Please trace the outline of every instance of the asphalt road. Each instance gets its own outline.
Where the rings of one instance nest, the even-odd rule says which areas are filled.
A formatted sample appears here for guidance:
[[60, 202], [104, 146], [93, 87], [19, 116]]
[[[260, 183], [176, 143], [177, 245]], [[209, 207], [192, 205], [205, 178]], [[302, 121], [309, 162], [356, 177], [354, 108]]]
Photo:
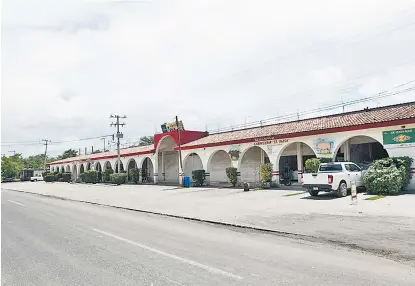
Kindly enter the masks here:
[[415, 269], [410, 265], [389, 260], [369, 254], [325, 244], [319, 244], [250, 231], [233, 229], [206, 224], [145, 214], [107, 207], [103, 207], [2, 190], [1, 217], [2, 285], [215, 285], [415, 285]]

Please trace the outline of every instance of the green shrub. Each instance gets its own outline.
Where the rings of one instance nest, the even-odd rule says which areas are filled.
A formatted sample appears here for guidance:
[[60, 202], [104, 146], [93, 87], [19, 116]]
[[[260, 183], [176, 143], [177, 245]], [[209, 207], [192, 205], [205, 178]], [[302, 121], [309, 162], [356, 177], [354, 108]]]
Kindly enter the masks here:
[[404, 156], [402, 157], [393, 157], [391, 158], [393, 161], [395, 165], [401, 173], [402, 177], [402, 192], [406, 189], [409, 184], [412, 177], [412, 172], [411, 168], [413, 161], [412, 157]]
[[111, 183], [118, 185], [125, 184], [127, 180], [127, 174], [125, 173], [113, 173], [115, 174], [111, 174], [110, 177]]
[[60, 181], [58, 180], [61, 179], [63, 175], [63, 174], [59, 172], [59, 174], [58, 172], [55, 176], [56, 181]]
[[49, 175], [44, 176], [44, 181], [47, 182], [54, 182], [56, 180], [55, 175], [51, 174], [47, 174]]
[[110, 182], [111, 180], [111, 176], [110, 178], [111, 174], [115, 173], [113, 171], [113, 169], [107, 169], [105, 170], [104, 170], [102, 178], [103, 182]]
[[139, 179], [140, 169], [136, 168], [133, 168], [129, 170], [129, 177], [130, 181], [134, 182], [136, 185], [139, 181]]
[[367, 190], [370, 194], [383, 195], [397, 195], [401, 192], [403, 183], [402, 176], [401, 172], [397, 169], [395, 165], [393, 164], [389, 166], [383, 166], [382, 163], [378, 164], [374, 163], [367, 171], [364, 176], [364, 180], [365, 186]]
[[305, 168], [307, 173], [317, 173], [321, 162], [320, 161], [318, 158], [310, 158], [305, 161]]
[[85, 173], [81, 173], [79, 176], [80, 181], [83, 183], [85, 183], [86, 178], [85, 177]]
[[234, 186], [235, 188], [237, 181], [237, 168], [232, 167], [228, 167], [227, 169], [226, 167], [226, 174], [229, 180], [233, 187]]
[[260, 171], [261, 181], [264, 182], [268, 183], [272, 181], [272, 173], [273, 165], [270, 163], [265, 163], [267, 164], [262, 164], [260, 167]]
[[206, 177], [205, 172], [205, 170], [196, 170], [192, 171], [192, 179], [195, 183], [195, 186], [202, 186], [204, 183]]
[[96, 184], [98, 181], [98, 171], [94, 170], [89, 170], [84, 172], [82, 178], [81, 178], [83, 182], [87, 183]]
[[63, 181], [66, 182], [70, 182], [71, 180], [71, 176], [72, 176], [70, 172], [65, 172], [62, 176]]
[[52, 174], [47, 172], [42, 172], [42, 177], [44, 177], [48, 175], [48, 174]]

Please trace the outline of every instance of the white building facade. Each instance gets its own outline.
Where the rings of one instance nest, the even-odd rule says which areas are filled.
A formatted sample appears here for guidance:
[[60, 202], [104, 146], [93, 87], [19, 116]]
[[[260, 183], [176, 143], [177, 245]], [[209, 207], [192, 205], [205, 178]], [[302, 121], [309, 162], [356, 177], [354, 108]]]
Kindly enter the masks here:
[[[148, 183], [180, 184], [184, 176], [191, 176], [193, 170], [206, 170], [208, 185], [228, 184], [225, 168], [232, 166], [238, 169], [238, 182], [259, 183], [259, 166], [264, 163], [271, 163], [273, 167], [273, 181], [279, 182], [280, 176], [290, 176], [291, 180], [301, 183], [306, 159], [316, 157], [323, 157], [344, 161], [352, 161], [358, 163], [369, 163], [374, 160], [385, 157], [408, 156], [415, 160], [415, 103], [403, 104], [309, 119], [229, 132], [208, 135], [204, 132], [190, 131], [181, 131], [181, 163], [178, 145], [178, 135], [176, 131], [155, 135], [155, 145], [122, 149], [121, 154], [121, 170], [127, 171], [132, 168], [144, 169], [139, 180]], [[110, 168], [117, 170], [117, 160], [116, 151], [97, 154], [85, 155], [50, 163], [51, 171], [71, 172], [75, 180], [83, 171], [94, 169], [100, 171]], [[413, 177], [410, 184], [410, 189], [415, 189], [415, 181]], [[412, 173], [415, 173], [415, 163], [412, 164]]]

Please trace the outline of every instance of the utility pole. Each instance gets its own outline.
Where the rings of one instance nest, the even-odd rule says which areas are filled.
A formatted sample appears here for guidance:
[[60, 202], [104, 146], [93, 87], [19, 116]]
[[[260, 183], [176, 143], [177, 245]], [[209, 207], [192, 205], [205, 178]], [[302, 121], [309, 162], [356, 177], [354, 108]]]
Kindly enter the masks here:
[[111, 115], [110, 118], [116, 118], [116, 122], [115, 123], [113, 122], [109, 125], [112, 126], [116, 126], [117, 130], [116, 136], [117, 138], [117, 157], [118, 159], [117, 164], [118, 168], [117, 173], [119, 173], [121, 172], [120, 167], [120, 162], [121, 164], [120, 157], [120, 138], [123, 138], [123, 134], [119, 131], [119, 127], [122, 126], [127, 125], [124, 123], [120, 123], [120, 118], [123, 119], [128, 118], [124, 115], [125, 116], [115, 115]]
[[48, 142], [49, 144], [50, 140], [44, 139], [40, 140], [43, 141], [44, 141], [45, 149], [44, 158], [45, 156], [44, 161], [44, 171], [46, 172], [47, 155]]
[[101, 138], [101, 141], [102, 139], [104, 143], [104, 147], [103, 151], [104, 153], [106, 148], [105, 141], [105, 137]]
[[180, 132], [178, 116], [175, 117], [177, 131], [178, 137], [179, 152], [180, 168], [180, 172], [178, 173], [183, 173], [182, 159], [181, 148], [181, 136]]

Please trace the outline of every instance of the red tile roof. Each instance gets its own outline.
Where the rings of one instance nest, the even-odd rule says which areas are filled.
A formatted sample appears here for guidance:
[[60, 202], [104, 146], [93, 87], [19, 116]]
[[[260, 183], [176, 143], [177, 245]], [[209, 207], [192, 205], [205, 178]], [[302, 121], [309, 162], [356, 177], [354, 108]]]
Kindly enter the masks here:
[[[76, 161], [91, 160], [108, 159], [117, 157], [117, 152], [115, 151], [112, 151], [108, 152], [98, 153], [96, 154], [82, 155], [57, 161], [48, 164], [51, 165]], [[121, 157], [128, 156], [133, 156], [135, 155], [151, 153], [154, 149], [154, 145], [149, 145], [147, 146], [141, 146], [122, 149], [120, 151]]]
[[376, 123], [389, 122], [407, 119], [412, 123], [415, 123], [415, 102], [410, 102], [401, 104], [351, 112], [301, 120], [297, 121], [281, 123], [266, 126], [221, 133], [213, 134], [208, 136], [183, 145], [183, 149], [192, 149], [197, 146], [207, 146], [210, 144], [214, 145], [220, 143], [224, 143], [242, 140], [271, 136], [285, 136], [290, 135], [297, 138], [292, 134], [298, 134], [340, 128], [368, 125]]

